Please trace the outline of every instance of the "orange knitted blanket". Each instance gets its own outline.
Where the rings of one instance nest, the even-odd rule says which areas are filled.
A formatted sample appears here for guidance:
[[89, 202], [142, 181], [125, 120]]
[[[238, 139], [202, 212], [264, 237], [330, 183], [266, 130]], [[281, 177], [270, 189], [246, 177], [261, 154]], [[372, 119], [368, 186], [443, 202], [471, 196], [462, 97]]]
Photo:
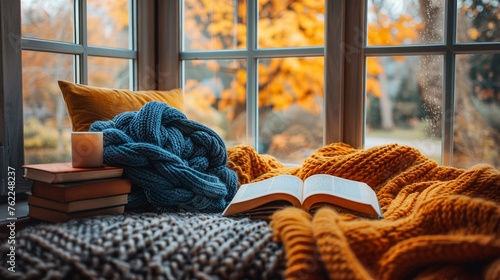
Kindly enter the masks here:
[[229, 157], [229, 167], [237, 172], [240, 184], [261, 180], [280, 174], [292, 174], [304, 179], [312, 174], [325, 173], [366, 183], [376, 191], [385, 218], [381, 220], [372, 220], [339, 213], [325, 206], [312, 215], [297, 208], [288, 208], [275, 212], [270, 223], [276, 240], [282, 242], [286, 251], [287, 263], [286, 278], [291, 279], [359, 279], [500, 279], [500, 171], [489, 165], [477, 165], [467, 170], [438, 165], [435, 161], [429, 159], [413, 148], [394, 144], [367, 149], [355, 149], [346, 144], [336, 143], [319, 148], [297, 168], [286, 167], [270, 155], [259, 155], [250, 146], [236, 146], [228, 149]]

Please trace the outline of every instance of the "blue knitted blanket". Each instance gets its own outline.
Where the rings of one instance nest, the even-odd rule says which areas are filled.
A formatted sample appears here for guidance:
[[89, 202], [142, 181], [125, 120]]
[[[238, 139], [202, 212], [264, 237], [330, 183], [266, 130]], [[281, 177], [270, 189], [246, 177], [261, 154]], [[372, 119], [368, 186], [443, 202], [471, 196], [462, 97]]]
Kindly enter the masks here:
[[90, 131], [102, 131], [104, 138], [104, 162], [109, 165], [120, 166], [124, 168], [124, 176], [130, 178], [132, 182], [132, 190], [126, 210], [154, 210], [160, 212], [173, 211], [181, 209], [202, 212], [222, 212], [236, 193], [238, 182], [235, 172], [226, 167], [228, 158], [225, 144], [218, 134], [209, 128], [199, 123], [189, 119], [180, 111], [161, 102], [152, 101], [146, 104], [138, 112], [125, 112], [118, 115], [109, 121], [97, 121], [91, 125]]

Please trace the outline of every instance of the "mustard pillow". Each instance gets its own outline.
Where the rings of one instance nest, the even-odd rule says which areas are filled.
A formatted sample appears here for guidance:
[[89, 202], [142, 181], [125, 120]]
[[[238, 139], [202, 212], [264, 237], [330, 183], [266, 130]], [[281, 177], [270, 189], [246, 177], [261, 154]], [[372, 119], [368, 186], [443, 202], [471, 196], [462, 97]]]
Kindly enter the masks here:
[[78, 84], [67, 81], [60, 80], [58, 83], [65, 102], [72, 126], [72, 131], [87, 131], [93, 122], [100, 120], [110, 120], [117, 115], [123, 112], [130, 111], [137, 111], [145, 104], [151, 101], [159, 101], [167, 103], [170, 106], [183, 111], [183, 95], [181, 89], [174, 89], [167, 91], [155, 91], [151, 90], [145, 91], [136, 91], [117, 89], [111, 89]]

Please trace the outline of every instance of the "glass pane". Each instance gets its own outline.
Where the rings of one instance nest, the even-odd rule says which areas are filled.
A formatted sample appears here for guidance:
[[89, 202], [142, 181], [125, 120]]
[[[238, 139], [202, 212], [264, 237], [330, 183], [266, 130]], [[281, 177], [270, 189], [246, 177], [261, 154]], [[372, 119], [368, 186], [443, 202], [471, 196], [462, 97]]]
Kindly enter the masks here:
[[453, 154], [453, 165], [465, 168], [468, 168], [477, 163], [488, 163], [500, 168], [500, 53], [490, 54], [456, 55], [455, 111]]
[[499, 14], [500, 10], [499, 5], [500, 5], [499, 0], [485, 0], [481, 1], [459, 0], [457, 3], [457, 42], [500, 42], [500, 18]]
[[396, 46], [414, 44], [421, 44], [444, 43], [444, 22], [445, 0], [415, 0], [395, 1], [373, 0], [367, 0], [368, 9], [367, 26], [367, 45], [372, 46]]
[[61, 79], [72, 81], [74, 76], [74, 57], [71, 55], [57, 54], [41, 52], [23, 51], [22, 56], [22, 61], [23, 77], [22, 75], [23, 99], [24, 137], [25, 163], [41, 163], [65, 161], [71, 161], [71, 151], [70, 144], [71, 126], [64, 102], [57, 81]]
[[323, 46], [324, 42], [324, 16], [325, 0], [306, 1], [300, 0], [285, 0], [283, 1], [259, 1], [258, 8], [259, 13], [258, 28], [258, 48], [265, 48], [300, 47]]
[[122, 48], [127, 49], [132, 47], [129, 44], [130, 29], [129, 25], [130, 13], [130, 0], [87, 0], [87, 13], [88, 45]]
[[259, 90], [258, 102], [259, 110], [259, 143], [258, 152], [270, 154], [283, 162], [299, 164], [314, 151], [323, 145], [323, 120], [324, 62], [324, 57], [309, 58], [262, 59], [258, 60]]
[[224, 140], [228, 147], [238, 144], [246, 144], [246, 62], [243, 60], [194, 60], [183, 62], [184, 92], [184, 112], [188, 118], [197, 121], [206, 125], [219, 134]]
[[128, 59], [107, 58], [103, 57], [96, 57], [88, 56], [88, 81], [89, 85], [103, 87], [125, 89], [130, 89], [130, 60]]
[[21, 0], [21, 8], [22, 36], [49, 40], [69, 42], [73, 42], [74, 34], [73, 32], [74, 28], [74, 9], [73, 0], [53, 0], [49, 1]]
[[182, 36], [183, 50], [191, 51], [194, 50], [213, 50], [236, 49], [246, 48], [246, 0], [209, 0], [205, 1], [193, 0], [184, 0], [183, 5]]
[[442, 56], [397, 56], [392, 57], [367, 57], [366, 84], [366, 124], [365, 147], [368, 148], [379, 145], [396, 143], [413, 147], [421, 151], [424, 155], [441, 163], [441, 125], [444, 60]]

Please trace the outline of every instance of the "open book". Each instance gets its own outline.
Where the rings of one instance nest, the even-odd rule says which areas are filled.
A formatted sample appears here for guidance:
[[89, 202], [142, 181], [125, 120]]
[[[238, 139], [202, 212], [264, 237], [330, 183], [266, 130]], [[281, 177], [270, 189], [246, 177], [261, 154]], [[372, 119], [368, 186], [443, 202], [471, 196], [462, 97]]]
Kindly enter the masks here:
[[311, 212], [322, 206], [328, 205], [342, 212], [349, 212], [361, 216], [376, 218], [382, 218], [382, 213], [375, 192], [366, 183], [341, 178], [326, 174], [318, 174], [308, 177], [304, 182], [299, 178], [292, 175], [280, 175], [261, 181], [242, 185], [239, 189], [231, 202], [223, 212], [223, 216], [242, 215], [259, 218], [266, 219], [275, 211], [287, 206], [295, 206]]

